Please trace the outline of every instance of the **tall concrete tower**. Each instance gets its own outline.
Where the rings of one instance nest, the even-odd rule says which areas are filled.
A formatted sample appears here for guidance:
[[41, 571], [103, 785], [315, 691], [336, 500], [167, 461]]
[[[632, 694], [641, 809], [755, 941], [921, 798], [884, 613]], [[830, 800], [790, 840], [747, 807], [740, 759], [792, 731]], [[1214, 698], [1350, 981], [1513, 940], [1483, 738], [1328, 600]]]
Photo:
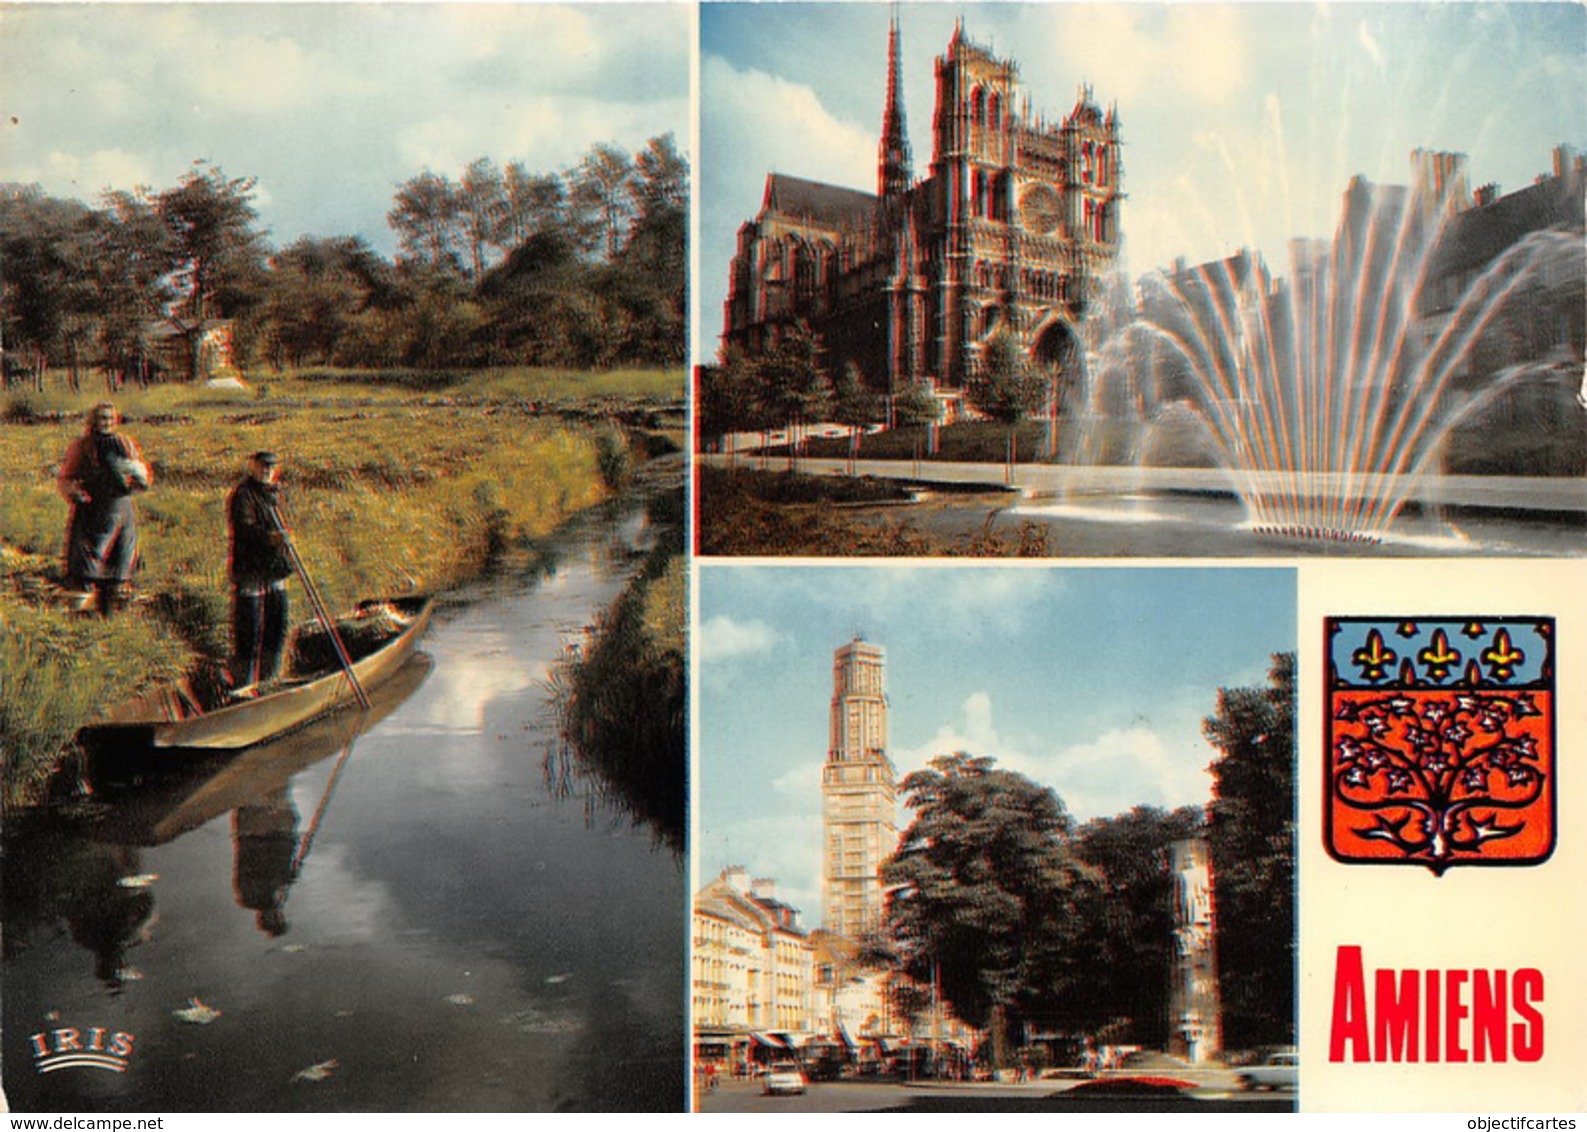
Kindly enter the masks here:
[[823, 774], [823, 853], [822, 888], [825, 928], [850, 940], [880, 925], [884, 908], [884, 891], [880, 875], [881, 865], [898, 847], [894, 769], [887, 754], [887, 702], [884, 685], [885, 650], [858, 638], [835, 651], [829, 747]]

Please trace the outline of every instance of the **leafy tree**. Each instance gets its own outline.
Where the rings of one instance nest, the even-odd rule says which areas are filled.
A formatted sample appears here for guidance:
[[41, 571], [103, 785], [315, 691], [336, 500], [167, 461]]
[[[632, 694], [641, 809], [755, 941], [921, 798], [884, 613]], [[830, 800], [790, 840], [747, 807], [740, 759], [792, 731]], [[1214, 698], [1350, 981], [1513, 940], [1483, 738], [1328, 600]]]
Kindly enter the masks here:
[[819, 336], [802, 319], [785, 330], [775, 343], [757, 362], [763, 389], [763, 404], [779, 423], [787, 425], [790, 467], [794, 466], [799, 450], [801, 425], [818, 419], [830, 402], [831, 392], [830, 382], [821, 364], [822, 345]]
[[598, 143], [589, 151], [571, 176], [570, 202], [579, 234], [588, 238], [588, 248], [600, 253], [608, 263], [616, 260], [626, 238], [630, 224], [636, 214], [634, 199], [635, 166], [628, 154], [614, 145]]
[[1294, 655], [1274, 654], [1266, 686], [1219, 690], [1217, 712], [1205, 721], [1205, 734], [1223, 754], [1212, 765], [1214, 796], [1208, 815], [1217, 916], [1217, 945], [1223, 997], [1225, 1043], [1235, 1047], [1293, 1043], [1295, 1031], [1295, 708]]
[[846, 364], [833, 389], [831, 408], [833, 420], [850, 428], [850, 441], [848, 461], [850, 474], [852, 474], [864, 427], [883, 417], [883, 406], [881, 398], [865, 384], [863, 375], [857, 364], [852, 361]]
[[1140, 805], [1125, 814], [1089, 821], [1076, 835], [1073, 852], [1095, 870], [1095, 883], [1083, 892], [1078, 908], [1077, 945], [1058, 975], [1063, 979], [1063, 1021], [1106, 1043], [1130, 1042], [1164, 1049], [1169, 1039], [1170, 982], [1173, 964], [1174, 892], [1170, 848], [1174, 842], [1199, 834], [1203, 820], [1199, 807], [1187, 807], [1171, 812]]
[[651, 216], [666, 210], [683, 210], [687, 209], [689, 165], [686, 158], [678, 152], [674, 135], [670, 132], [650, 139], [645, 147], [634, 156], [634, 168], [637, 175], [631, 189], [635, 206], [640, 216]]
[[199, 163], [174, 187], [154, 197], [155, 210], [171, 234], [181, 311], [186, 322], [196, 325], [207, 319], [233, 317], [256, 300], [264, 272], [265, 244], [263, 234], [255, 228], [258, 218], [253, 202], [256, 178], [228, 178], [220, 168]]
[[1016, 436], [1019, 423], [1041, 407], [1047, 394], [1047, 378], [1030, 360], [1024, 348], [1014, 334], [1005, 330], [996, 334], [987, 345], [984, 372], [970, 382], [966, 391], [973, 406], [984, 415], [1008, 426], [1007, 467], [1009, 476], [1016, 458]]
[[962, 753], [935, 758], [928, 769], [907, 776], [901, 787], [915, 816], [893, 857], [883, 865], [882, 880], [889, 888], [887, 922], [905, 975], [928, 986], [935, 971], [943, 996], [961, 1020], [991, 1030], [996, 1061], [1006, 1064], [1006, 1042], [1024, 1016], [1050, 1013], [1057, 1005], [1053, 975], [1073, 945], [1074, 901], [1087, 873], [1067, 847], [1072, 823], [1056, 793], [1018, 774], [997, 768], [992, 759]]
[[131, 192], [107, 192], [95, 217], [94, 288], [101, 306], [100, 341], [106, 366], [117, 376], [135, 375], [145, 380], [151, 371], [145, 334], [177, 296], [168, 279], [171, 261], [170, 235], [148, 196]]
[[449, 177], [427, 170], [399, 186], [391, 211], [387, 215], [388, 223], [398, 235], [402, 258], [419, 263], [437, 271], [461, 272], [460, 244], [461, 222], [460, 196]]
[[[701, 437], [720, 441], [731, 433], [755, 431], [762, 427], [760, 408], [760, 380], [755, 365], [738, 349], [725, 350], [719, 365], [700, 367], [695, 394], [695, 414]], [[731, 447], [728, 452], [730, 463], [734, 455]]]
[[179, 299], [169, 316], [186, 339], [191, 357], [190, 376], [196, 378], [203, 372], [199, 356], [207, 320], [236, 317], [256, 302], [264, 290], [266, 244], [262, 233], [256, 230], [257, 212], [252, 203], [256, 182], [255, 178], [227, 178], [221, 169], [200, 162], [184, 176], [178, 185], [153, 197], [154, 209], [169, 234], [174, 280]]
[[304, 237], [273, 257], [269, 287], [259, 313], [255, 332], [265, 340], [275, 365], [333, 362], [350, 322], [372, 304], [391, 303], [398, 289], [389, 266], [375, 254], [360, 237], [325, 238]]
[[591, 270], [579, 257], [566, 232], [553, 229], [535, 233], [486, 276], [478, 289], [478, 297], [491, 317], [491, 360], [500, 363], [583, 366], [596, 364], [612, 331], [604, 322], [603, 306], [592, 290]]
[[929, 426], [940, 420], [942, 415], [942, 406], [928, 382], [918, 381], [905, 387], [893, 398], [893, 415], [896, 428], [919, 428], [914, 445], [914, 475], [918, 478], [920, 471], [919, 467], [923, 435]]
[[503, 174], [503, 190], [505, 204], [494, 239], [499, 250], [507, 254], [535, 234], [560, 229], [566, 224], [567, 191], [561, 176], [557, 174], [533, 174], [520, 162], [508, 164]]
[[36, 186], [6, 185], [0, 188], [0, 262], [4, 269], [0, 291], [4, 338], [9, 347], [27, 346], [48, 354], [65, 350], [75, 358], [77, 345], [88, 328], [85, 319], [96, 307], [92, 272], [91, 214], [82, 204], [48, 197]]
[[460, 232], [468, 253], [468, 278], [475, 281], [481, 278], [487, 266], [487, 259], [492, 253], [508, 207], [505, 180], [501, 170], [488, 158], [482, 157], [471, 163], [464, 172], [457, 188], [457, 209]]

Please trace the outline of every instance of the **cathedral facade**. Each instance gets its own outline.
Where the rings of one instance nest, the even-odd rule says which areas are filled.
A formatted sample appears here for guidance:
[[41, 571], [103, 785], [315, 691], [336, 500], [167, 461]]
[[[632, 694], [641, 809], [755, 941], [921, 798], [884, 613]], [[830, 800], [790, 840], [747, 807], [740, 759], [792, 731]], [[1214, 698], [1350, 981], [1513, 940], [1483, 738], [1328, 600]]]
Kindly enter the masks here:
[[774, 173], [768, 176], [760, 213], [740, 228], [725, 311], [724, 345], [753, 356], [770, 349], [789, 328], [802, 321], [822, 337], [829, 374], [854, 363], [867, 385], [886, 394], [923, 379], [944, 390], [959, 389], [978, 374], [987, 343], [1001, 332], [1013, 333], [1037, 363], [1062, 375], [1076, 346], [1078, 323], [1119, 246], [1121, 189], [1120, 132], [1116, 111], [1102, 112], [1085, 88], [1067, 117], [1052, 124], [1021, 103], [1017, 66], [969, 40], [961, 23], [936, 65], [936, 102], [930, 172], [921, 180], [914, 176], [900, 85], [899, 29], [895, 21], [889, 35], [888, 81], [875, 194]]

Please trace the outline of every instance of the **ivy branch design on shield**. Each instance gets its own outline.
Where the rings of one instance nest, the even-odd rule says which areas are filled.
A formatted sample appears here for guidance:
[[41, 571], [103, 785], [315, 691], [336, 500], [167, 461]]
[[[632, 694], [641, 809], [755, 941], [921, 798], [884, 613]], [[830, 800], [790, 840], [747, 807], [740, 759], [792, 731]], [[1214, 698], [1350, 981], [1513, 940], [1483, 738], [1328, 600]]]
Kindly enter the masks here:
[[1460, 853], [1481, 855], [1489, 843], [1515, 836], [1526, 827], [1526, 821], [1506, 821], [1506, 814], [1529, 807], [1541, 796], [1547, 782], [1536, 740], [1516, 724], [1543, 714], [1529, 694], [1422, 696], [1389, 693], [1337, 703], [1335, 718], [1357, 733], [1335, 736], [1331, 781], [1336, 798], [1351, 809], [1371, 815], [1371, 823], [1353, 830], [1361, 839], [1384, 842], [1442, 874]]

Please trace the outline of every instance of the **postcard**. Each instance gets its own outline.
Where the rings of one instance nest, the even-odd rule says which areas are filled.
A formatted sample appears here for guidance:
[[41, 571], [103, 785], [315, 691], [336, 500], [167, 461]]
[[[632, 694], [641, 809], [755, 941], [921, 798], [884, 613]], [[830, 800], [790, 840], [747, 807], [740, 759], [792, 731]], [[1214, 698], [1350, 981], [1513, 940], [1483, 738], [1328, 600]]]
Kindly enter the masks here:
[[1582, 868], [1565, 833], [1582, 803], [1569, 784], [1587, 501], [1583, 336], [1582, 11], [1566, 5], [721, 5], [701, 7], [695, 555], [695, 1092], [703, 1111], [776, 1112], [796, 1104], [914, 1111], [1577, 1112], [1582, 985], [1565, 953], [1580, 925]]

